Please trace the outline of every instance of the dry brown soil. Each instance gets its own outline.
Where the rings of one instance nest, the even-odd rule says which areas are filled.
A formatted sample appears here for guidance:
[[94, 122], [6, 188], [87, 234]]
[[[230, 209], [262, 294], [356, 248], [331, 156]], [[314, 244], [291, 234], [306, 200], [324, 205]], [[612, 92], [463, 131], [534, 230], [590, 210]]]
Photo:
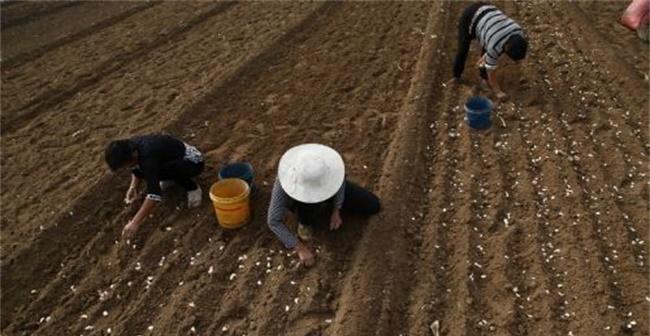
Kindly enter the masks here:
[[[503, 64], [501, 80], [511, 99], [496, 105], [491, 130], [477, 132], [466, 127], [462, 106], [475, 87], [477, 50], [472, 50], [462, 84], [446, 84], [456, 47], [457, 19], [468, 2], [13, 2], [2, 3], [1, 136], [1, 335], [431, 335], [430, 325], [438, 320], [441, 335], [649, 335], [650, 292], [648, 259], [649, 207], [649, 47], [615, 22], [627, 2], [505, 2], [497, 4], [523, 25], [531, 41], [530, 54], [521, 65]], [[102, 159], [103, 148], [110, 139], [163, 130], [198, 146], [205, 154], [208, 169], [199, 177], [205, 191], [216, 179], [218, 168], [228, 161], [247, 160], [254, 164], [259, 192], [252, 198], [253, 218], [247, 226], [231, 232], [218, 227], [206, 194], [201, 209], [188, 211], [181, 192], [174, 189], [129, 244], [119, 239], [121, 228], [138, 209], [122, 205], [129, 176], [109, 173]], [[316, 234], [317, 264], [309, 270], [297, 265], [295, 254], [284, 249], [266, 226], [266, 208], [279, 157], [291, 146], [307, 142], [325, 143], [338, 149], [345, 159], [349, 177], [381, 195], [384, 211], [369, 220], [345, 218], [341, 231]]]

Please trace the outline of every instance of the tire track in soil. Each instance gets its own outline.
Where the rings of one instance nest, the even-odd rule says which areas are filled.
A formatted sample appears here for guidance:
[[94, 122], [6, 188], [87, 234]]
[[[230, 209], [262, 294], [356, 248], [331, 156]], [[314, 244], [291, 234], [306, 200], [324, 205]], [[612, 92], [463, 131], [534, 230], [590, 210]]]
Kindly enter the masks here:
[[[206, 11], [194, 16], [193, 18], [159, 36], [152, 41], [134, 50], [121, 55], [117, 59], [111, 59], [104, 62], [95, 68], [91, 76], [79, 81], [71, 87], [61, 90], [57, 88], [46, 91], [25, 105], [16, 110], [24, 112], [3, 122], [4, 126], [3, 133], [11, 133], [20, 128], [24, 127], [37, 116], [48, 111], [57, 105], [92, 88], [105, 77], [116, 72], [130, 64], [141, 59], [158, 48], [166, 44], [171, 40], [178, 39], [193, 28], [212, 17], [223, 13], [237, 3], [228, 1], [216, 4]], [[141, 9], [145, 9], [151, 7], [154, 3], [149, 3]], [[10, 110], [9, 114], [13, 114]]]
[[[41, 17], [55, 14], [63, 10], [83, 3], [80, 1], [73, 1], [65, 2], [53, 2], [52, 5], [40, 10], [39, 10], [37, 6], [36, 10], [23, 13], [25, 15], [15, 15], [18, 17], [12, 17], [15, 16], [7, 12], [7, 8], [4, 8], [2, 12], [1, 26], [3, 30], [32, 21]], [[37, 3], [35, 4], [31, 3], [28, 5], [42, 5]], [[50, 5], [46, 1], [43, 5]], [[11, 11], [16, 11], [12, 9], [8, 9]], [[2, 7], [5, 7], [4, 3]]]
[[4, 69], [11, 68], [19, 66], [32, 61], [46, 54], [51, 51], [75, 41], [88, 37], [104, 29], [120, 22], [140, 12], [160, 4], [160, 2], [148, 2], [142, 5], [136, 6], [124, 12], [94, 24], [87, 28], [46, 44], [35, 49], [23, 52], [7, 58], [3, 58], [1, 63]]

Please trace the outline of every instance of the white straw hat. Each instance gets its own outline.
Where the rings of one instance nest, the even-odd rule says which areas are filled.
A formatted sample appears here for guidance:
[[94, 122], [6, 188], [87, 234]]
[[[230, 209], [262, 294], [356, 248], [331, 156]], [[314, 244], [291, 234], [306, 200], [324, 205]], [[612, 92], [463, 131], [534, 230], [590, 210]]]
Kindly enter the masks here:
[[335, 195], [342, 185], [344, 181], [345, 171], [344, 163], [342, 158], [337, 151], [327, 146], [319, 144], [304, 144], [292, 148], [285, 152], [279, 162], [278, 177], [283, 190], [292, 198], [303, 203], [316, 203], [324, 201]]

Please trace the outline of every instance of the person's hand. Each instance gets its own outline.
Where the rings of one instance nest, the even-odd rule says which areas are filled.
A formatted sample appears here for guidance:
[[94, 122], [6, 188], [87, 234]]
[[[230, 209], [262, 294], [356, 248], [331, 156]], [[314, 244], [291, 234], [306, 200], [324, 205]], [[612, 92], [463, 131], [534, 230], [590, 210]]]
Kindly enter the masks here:
[[308, 247], [300, 241], [299, 241], [295, 248], [301, 263], [302, 264], [307, 267], [310, 267], [314, 265], [315, 261], [315, 257], [313, 253], [309, 247]]
[[459, 77], [455, 77], [455, 76], [453, 77], [444, 84], [447, 85], [455, 85], [461, 83], [461, 78]]
[[134, 202], [137, 198], [137, 189], [133, 187], [129, 187], [129, 188], [124, 199], [124, 201], [126, 204], [130, 204]]
[[130, 239], [134, 235], [137, 230], [139, 226], [140, 225], [132, 220], [131, 219], [124, 227], [122, 231], [122, 237], [126, 239]]
[[507, 98], [507, 94], [505, 92], [501, 91], [497, 91], [496, 94], [497, 99], [501, 101], [506, 100]]
[[332, 213], [330, 223], [330, 230], [336, 230], [341, 226], [342, 222], [342, 220], [338, 209], [335, 209]]

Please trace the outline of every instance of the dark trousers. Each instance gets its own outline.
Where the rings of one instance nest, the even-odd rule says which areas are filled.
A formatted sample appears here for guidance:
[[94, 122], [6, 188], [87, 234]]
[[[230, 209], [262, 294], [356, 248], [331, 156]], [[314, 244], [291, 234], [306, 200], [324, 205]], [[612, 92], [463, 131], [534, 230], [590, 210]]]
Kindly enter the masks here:
[[[458, 29], [458, 48], [455, 59], [453, 69], [454, 78], [460, 78], [464, 70], [465, 64], [470, 47], [471, 41], [472, 39], [476, 38], [474, 30], [470, 31], [470, 26], [473, 18], [479, 8], [487, 4], [484, 2], [477, 2], [466, 8], [460, 18]], [[487, 79], [487, 74], [486, 70], [482, 68], [480, 72], [482, 78]]]
[[[200, 174], [204, 168], [204, 163], [202, 162], [196, 163], [182, 159], [163, 164], [161, 168], [159, 177], [161, 181], [173, 181], [187, 191], [197, 190], [198, 186], [192, 179]], [[146, 178], [140, 169], [137, 168], [132, 171], [134, 175], [140, 178]]]
[[[381, 206], [379, 198], [371, 192], [350, 181], [346, 181], [344, 201], [340, 212], [344, 215], [354, 215], [367, 217], [377, 213], [381, 210]], [[296, 202], [292, 210], [297, 216], [298, 220], [301, 224], [315, 227], [316, 226], [329, 225], [329, 223], [334, 206], [333, 198], [320, 203], [310, 204]]]

